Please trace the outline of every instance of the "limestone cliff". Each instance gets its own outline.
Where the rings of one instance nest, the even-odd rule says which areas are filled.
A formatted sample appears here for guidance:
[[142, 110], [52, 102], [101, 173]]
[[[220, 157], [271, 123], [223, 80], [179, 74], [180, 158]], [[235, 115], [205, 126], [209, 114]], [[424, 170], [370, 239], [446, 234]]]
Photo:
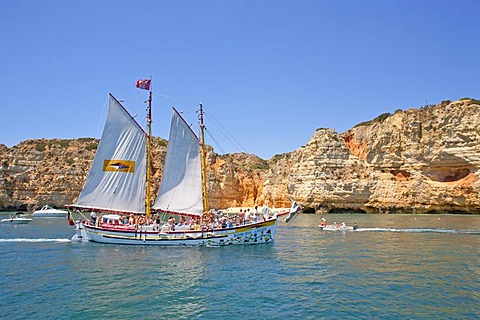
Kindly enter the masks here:
[[[369, 213], [392, 213], [399, 212], [428, 213], [447, 212], [480, 213], [479, 181], [480, 151], [480, 101], [467, 99], [454, 102], [447, 101], [438, 105], [403, 111], [399, 110], [392, 115], [385, 114], [372, 121], [359, 125], [340, 135], [332, 129], [318, 129], [306, 145], [288, 155], [279, 156], [267, 174], [263, 189], [265, 195], [275, 195], [284, 194], [285, 184], [288, 194], [311, 210], [333, 211], [361, 211]], [[281, 172], [280, 177], [274, 172]]]
[[[332, 129], [317, 129], [306, 145], [290, 153], [278, 155], [267, 161], [248, 154], [217, 155], [210, 148], [208, 152], [207, 183], [210, 207], [250, 206], [267, 204], [278, 208], [290, 205], [289, 197], [295, 198], [308, 211], [361, 211], [369, 213], [392, 213], [399, 212], [426, 213], [447, 212], [480, 213], [479, 181], [480, 151], [480, 104], [477, 100], [463, 99], [455, 102], [446, 101], [438, 105], [381, 115], [372, 121], [360, 124], [341, 134]], [[47, 204], [58, 206], [74, 203], [82, 187], [95, 153], [98, 143], [96, 139], [85, 138], [72, 140], [27, 140], [11, 148], [0, 144], [0, 210], [32, 209]], [[156, 193], [161, 177], [167, 142], [157, 137], [153, 144], [153, 195]]]
[[98, 144], [96, 139], [61, 140], [57, 139], [51, 140], [27, 140], [11, 148], [1, 147], [0, 152], [0, 209], [7, 210], [30, 209], [47, 204], [61, 206], [71, 203], [72, 199], [78, 195], [88, 172], [88, 168], [93, 158]]

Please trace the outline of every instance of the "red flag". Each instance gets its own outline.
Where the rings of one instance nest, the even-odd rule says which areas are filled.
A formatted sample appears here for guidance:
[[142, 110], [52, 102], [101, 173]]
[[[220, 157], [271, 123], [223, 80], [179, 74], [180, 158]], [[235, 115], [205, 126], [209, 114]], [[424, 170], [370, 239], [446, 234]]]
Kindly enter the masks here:
[[142, 80], [137, 80], [136, 85], [137, 88], [146, 90], [150, 90], [150, 88], [151, 80], [144, 79]]

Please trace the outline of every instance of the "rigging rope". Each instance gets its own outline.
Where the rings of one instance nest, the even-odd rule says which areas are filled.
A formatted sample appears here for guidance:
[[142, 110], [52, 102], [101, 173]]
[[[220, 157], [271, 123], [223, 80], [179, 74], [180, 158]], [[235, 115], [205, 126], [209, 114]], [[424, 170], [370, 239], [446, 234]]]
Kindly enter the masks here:
[[214, 142], [215, 144], [220, 150], [224, 155], [225, 153], [225, 151], [223, 149], [210, 132], [210, 131], [205, 128], [205, 130], [209, 136]]
[[[204, 112], [205, 115], [217, 128], [229, 141], [234, 146], [237, 151], [242, 152], [248, 153], [246, 149], [221, 125], [221, 123], [208, 113]], [[212, 138], [214, 141], [213, 137]]]
[[171, 96], [158, 93], [152, 92], [152, 94], [158, 96], [172, 99], [182, 101], [187, 101], [184, 99], [180, 98]]

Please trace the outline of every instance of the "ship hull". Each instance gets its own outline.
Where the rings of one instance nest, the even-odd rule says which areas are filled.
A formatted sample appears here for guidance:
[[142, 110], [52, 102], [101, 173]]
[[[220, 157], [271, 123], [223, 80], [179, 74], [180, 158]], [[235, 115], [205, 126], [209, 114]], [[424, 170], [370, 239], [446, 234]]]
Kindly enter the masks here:
[[252, 245], [272, 242], [275, 236], [277, 224], [277, 218], [265, 221], [228, 228], [208, 230], [185, 230], [161, 232], [152, 230], [148, 227], [133, 228], [113, 226], [95, 226], [85, 221], [76, 221], [76, 233], [71, 240], [76, 241], [89, 241], [108, 244], [139, 245], [176, 246], [218, 246], [241, 245]]

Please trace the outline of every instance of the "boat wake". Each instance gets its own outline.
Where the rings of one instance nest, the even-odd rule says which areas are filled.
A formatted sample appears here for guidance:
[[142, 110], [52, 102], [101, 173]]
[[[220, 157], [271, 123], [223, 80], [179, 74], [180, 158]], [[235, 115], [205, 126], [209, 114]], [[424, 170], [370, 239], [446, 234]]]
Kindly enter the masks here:
[[36, 239], [22, 238], [12, 238], [10, 239], [0, 239], [0, 243], [5, 242], [16, 242], [33, 243], [50, 242], [67, 243], [72, 241], [69, 239], [65, 239], [59, 238], [55, 239], [41, 238]]
[[452, 229], [430, 228], [407, 228], [403, 229], [391, 228], [358, 228], [355, 232], [396, 232], [419, 233], [437, 233], [460, 234], [480, 234], [480, 230], [468, 229]]

